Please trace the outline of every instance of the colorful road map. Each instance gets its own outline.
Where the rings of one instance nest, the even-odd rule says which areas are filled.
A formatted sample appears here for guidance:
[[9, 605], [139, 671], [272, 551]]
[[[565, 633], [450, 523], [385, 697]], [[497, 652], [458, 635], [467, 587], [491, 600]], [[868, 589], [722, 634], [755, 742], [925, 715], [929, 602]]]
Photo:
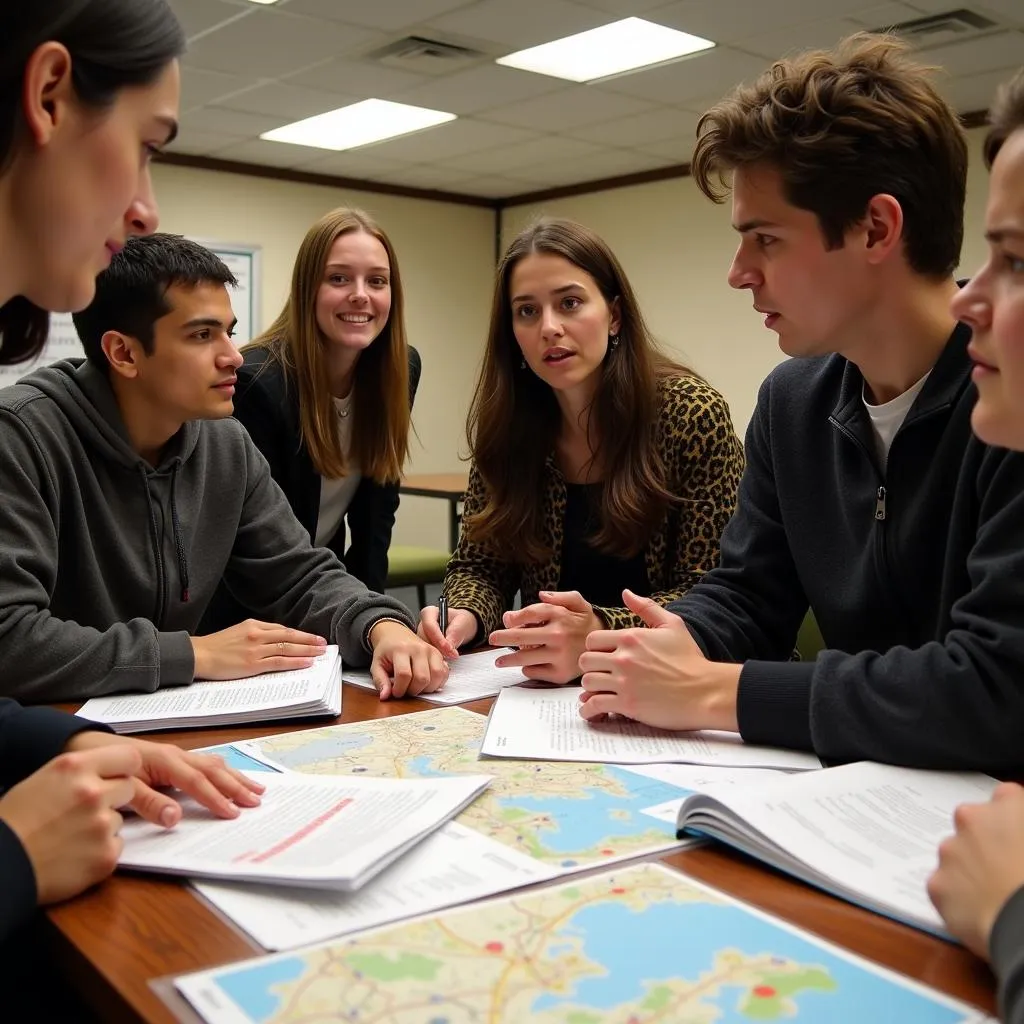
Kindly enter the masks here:
[[985, 1020], [982, 1015], [843, 952], [658, 865], [644, 864], [395, 925], [303, 950], [180, 978], [174, 983], [209, 1024], [551, 1024], [743, 1024], [772, 1021], [853, 1024], [876, 1021], [940, 1024]]
[[318, 774], [362, 774], [403, 778], [458, 774], [487, 774], [495, 777], [488, 790], [455, 819], [462, 824], [564, 873], [678, 846], [673, 822], [661, 820], [644, 812], [667, 801], [682, 799], [689, 791], [615, 766], [597, 764], [477, 759], [487, 719], [458, 707], [405, 714], [374, 721], [283, 734], [239, 745], [243, 751], [289, 770]]

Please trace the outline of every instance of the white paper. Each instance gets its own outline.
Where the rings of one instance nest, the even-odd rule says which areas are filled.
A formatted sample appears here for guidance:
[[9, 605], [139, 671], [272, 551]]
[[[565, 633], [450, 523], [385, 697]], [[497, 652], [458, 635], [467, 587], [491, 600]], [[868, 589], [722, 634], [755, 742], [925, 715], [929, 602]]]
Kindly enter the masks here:
[[163, 689], [152, 693], [117, 695], [90, 699], [76, 713], [81, 717], [111, 725], [117, 731], [144, 731], [155, 728], [168, 728], [238, 721], [247, 722], [268, 717], [287, 717], [292, 714], [340, 713], [340, 659], [337, 646], [331, 644], [310, 668], [262, 674], [238, 680], [199, 682], [187, 686]]
[[[770, 769], [725, 767], [677, 764], [621, 765], [627, 771], [686, 789], [692, 793], [723, 786], [752, 788], [773, 780], [786, 777], [786, 773]], [[645, 809], [644, 813], [665, 822], [673, 823], [677, 821], [680, 808], [687, 797], [683, 796]]]
[[500, 893], [556, 876], [558, 871], [452, 821], [411, 850], [356, 893], [295, 889], [216, 883], [194, 883], [197, 890], [267, 950], [285, 950]]
[[[496, 658], [511, 653], [511, 649], [505, 648], [460, 655], [459, 659], [449, 662], [449, 676], [441, 690], [431, 693], [418, 695], [418, 699], [441, 705], [452, 705], [493, 696], [505, 687], [528, 681], [519, 668], [500, 668], [495, 665]], [[345, 669], [343, 673], [343, 681], [372, 691], [377, 689], [369, 673]]]
[[[952, 813], [961, 802], [986, 802], [998, 781], [980, 774], [926, 771], [860, 762], [815, 773], [791, 776], [754, 789], [732, 787], [710, 788], [703, 794], [728, 809], [737, 825], [732, 837], [741, 846], [745, 837], [754, 857], [763, 855], [753, 846], [769, 847], [768, 861], [849, 898], [941, 933], [942, 922], [927, 896], [924, 882], [935, 867], [938, 844], [953, 831]], [[690, 816], [687, 807], [704, 808], [701, 795], [684, 801], [685, 824], [704, 829], [706, 815]]]
[[490, 780], [488, 776], [462, 776], [417, 780], [260, 774], [259, 780], [267, 788], [260, 807], [245, 809], [234, 819], [219, 819], [190, 798], [183, 798], [184, 817], [176, 827], [168, 831], [137, 817], [126, 822], [121, 832], [124, 842], [120, 866], [168, 873], [346, 889], [356, 888], [424, 836], [440, 827], [484, 789]]
[[547, 689], [512, 688], [501, 691], [492, 709], [480, 754], [501, 758], [580, 761], [621, 764], [672, 762], [735, 767], [775, 768], [791, 771], [816, 769], [822, 767], [818, 757], [801, 752], [745, 744], [737, 734], [716, 732], [666, 732], [620, 717], [592, 724], [579, 715], [579, 687]]

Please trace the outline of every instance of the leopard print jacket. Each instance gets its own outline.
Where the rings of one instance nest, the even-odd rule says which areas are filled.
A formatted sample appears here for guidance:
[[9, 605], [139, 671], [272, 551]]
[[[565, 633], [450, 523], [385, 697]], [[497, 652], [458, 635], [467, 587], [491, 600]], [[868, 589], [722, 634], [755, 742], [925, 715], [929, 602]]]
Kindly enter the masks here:
[[[712, 386], [691, 376], [668, 377], [659, 383], [660, 411], [656, 436], [668, 474], [668, 489], [681, 500], [673, 504], [644, 551], [651, 598], [664, 605], [678, 599], [719, 562], [719, 538], [735, 507], [737, 491], [744, 464], [743, 448], [735, 433], [726, 401]], [[481, 626], [474, 643], [500, 627], [502, 612], [512, 607], [516, 592], [520, 590], [522, 607], [538, 602], [538, 592], [558, 590], [566, 497], [565, 481], [551, 457], [548, 461], [543, 499], [545, 541], [554, 555], [543, 564], [523, 564], [514, 559], [513, 553], [491, 544], [476, 543], [463, 534], [448, 566], [442, 589], [451, 606], [473, 611]], [[486, 490], [476, 465], [472, 465], [463, 514], [476, 514], [485, 506]], [[593, 609], [609, 628], [616, 629], [643, 625], [642, 621], [625, 607]]]

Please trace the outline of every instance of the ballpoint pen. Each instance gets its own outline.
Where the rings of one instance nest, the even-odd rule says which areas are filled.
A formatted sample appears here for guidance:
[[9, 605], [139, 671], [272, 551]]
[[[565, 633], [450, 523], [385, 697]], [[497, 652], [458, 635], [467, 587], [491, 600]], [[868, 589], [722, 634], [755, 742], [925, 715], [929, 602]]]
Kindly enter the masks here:
[[443, 636], [446, 635], [448, 624], [448, 602], [446, 597], [442, 596], [438, 599], [439, 619], [439, 627]]

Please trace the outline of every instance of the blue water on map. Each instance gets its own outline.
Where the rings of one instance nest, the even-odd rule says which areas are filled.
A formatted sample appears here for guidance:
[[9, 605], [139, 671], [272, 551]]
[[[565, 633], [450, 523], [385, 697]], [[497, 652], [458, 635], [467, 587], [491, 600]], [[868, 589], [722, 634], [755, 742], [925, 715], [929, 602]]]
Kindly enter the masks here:
[[263, 1024], [273, 1018], [280, 1009], [280, 998], [273, 990], [274, 986], [299, 980], [306, 973], [306, 965], [300, 957], [290, 957], [268, 963], [258, 962], [235, 971], [227, 970], [217, 978], [218, 986], [257, 1024]]
[[[861, 1024], [867, 1021], [906, 1024], [950, 1024], [964, 1020], [964, 1014], [914, 989], [906, 988], [793, 932], [737, 906], [695, 902], [654, 904], [639, 912], [622, 903], [605, 902], [579, 910], [559, 932], [559, 936], [582, 936], [585, 958], [607, 968], [603, 976], [582, 978], [569, 994], [541, 994], [531, 1006], [535, 1012], [573, 1006], [608, 1011], [623, 1003], [637, 1001], [659, 982], [679, 977], [693, 982], [713, 970], [715, 954], [728, 950], [751, 956], [768, 954], [793, 961], [802, 968], [822, 967], [836, 986], [830, 991], [807, 988], [794, 994], [798, 1021], [814, 1024]], [[741, 1012], [742, 987], [724, 986], [708, 996], [708, 1002], [720, 1010], [715, 1024], [750, 1024], [753, 1017]]]

